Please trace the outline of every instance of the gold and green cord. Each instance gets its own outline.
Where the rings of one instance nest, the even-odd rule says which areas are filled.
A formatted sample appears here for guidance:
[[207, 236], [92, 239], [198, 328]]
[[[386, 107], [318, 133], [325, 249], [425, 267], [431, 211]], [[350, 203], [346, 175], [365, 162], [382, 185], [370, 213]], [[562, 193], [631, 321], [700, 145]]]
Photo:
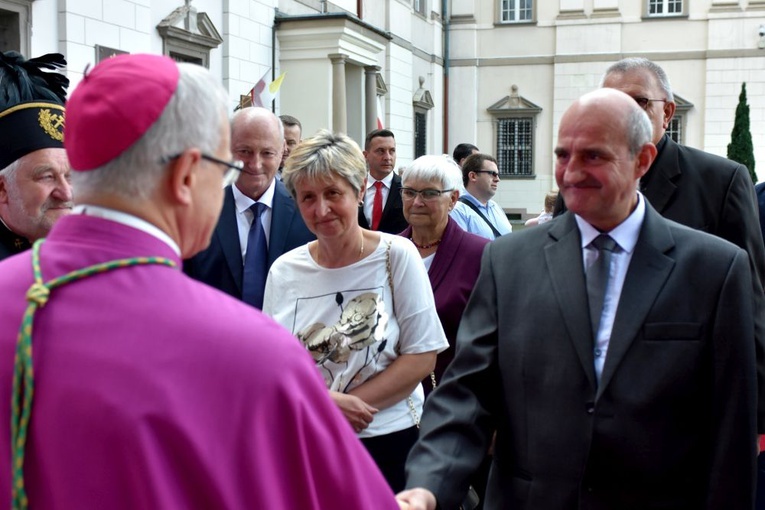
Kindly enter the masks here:
[[28, 501], [24, 481], [24, 457], [34, 391], [34, 377], [32, 351], [32, 336], [34, 316], [37, 309], [45, 306], [53, 289], [68, 283], [102, 273], [122, 268], [141, 265], [163, 265], [176, 268], [174, 260], [161, 257], [140, 257], [121, 259], [103, 263], [77, 270], [43, 283], [39, 256], [40, 248], [44, 240], [40, 239], [34, 243], [32, 250], [32, 261], [34, 282], [27, 292], [26, 297], [28, 303], [22, 321], [17, 341], [14, 366], [11, 413], [11, 441], [13, 486], [12, 487], [12, 509], [17, 510], [28, 509]]

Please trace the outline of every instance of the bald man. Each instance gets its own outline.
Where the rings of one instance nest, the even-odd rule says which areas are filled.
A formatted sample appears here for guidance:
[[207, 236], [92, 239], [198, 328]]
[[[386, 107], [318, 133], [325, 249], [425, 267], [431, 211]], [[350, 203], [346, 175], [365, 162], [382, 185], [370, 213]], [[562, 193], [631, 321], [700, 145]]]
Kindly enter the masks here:
[[239, 110], [232, 119], [231, 133], [231, 153], [244, 165], [240, 176], [235, 184], [225, 189], [223, 208], [209, 247], [198, 255], [184, 263], [184, 269], [188, 275], [223, 291], [259, 309], [262, 307], [263, 291], [268, 270], [275, 259], [282, 254], [315, 238], [305, 225], [293, 200], [280, 180], [275, 178], [282, 157], [284, 141], [283, 123], [269, 109], [252, 107]]
[[469, 476], [481, 462], [496, 429], [496, 442], [484, 506], [485, 510], [514, 509], [744, 509], [753, 507], [756, 442], [756, 385], [752, 279], [746, 252], [727, 241], [664, 219], [637, 189], [657, 154], [648, 115], [628, 94], [612, 89], [600, 89], [577, 100], [561, 118], [556, 149], [556, 179], [569, 211], [559, 219], [491, 242], [484, 251], [480, 275], [463, 316], [458, 337], [460, 349], [424, 408], [419, 439], [407, 461], [407, 491], [398, 496], [412, 510], [458, 507], [467, 489]]

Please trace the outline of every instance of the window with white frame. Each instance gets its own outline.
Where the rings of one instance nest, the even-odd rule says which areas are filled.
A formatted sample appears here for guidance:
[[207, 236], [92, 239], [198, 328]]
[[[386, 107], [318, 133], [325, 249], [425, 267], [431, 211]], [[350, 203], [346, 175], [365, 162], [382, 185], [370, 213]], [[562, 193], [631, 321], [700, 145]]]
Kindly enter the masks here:
[[533, 0], [499, 0], [500, 4], [500, 22], [505, 23], [532, 21], [532, 14]]
[[32, 7], [31, 4], [32, 0], [0, 0], [0, 51], [4, 52], [14, 50], [29, 58], [29, 52], [31, 31], [30, 29], [31, 25], [30, 20]]
[[685, 144], [685, 127], [689, 111], [693, 108], [693, 104], [691, 102], [675, 93], [674, 96], [674, 100], [676, 107], [675, 112], [665, 132], [678, 144]]
[[413, 0], [413, 7], [414, 11], [422, 15], [425, 15], [426, 11], [426, 1], [428, 0]]
[[683, 14], [683, 0], [648, 0], [648, 16], [653, 16], [657, 17], [664, 16], [678, 16]]
[[497, 118], [497, 145], [496, 150], [499, 174], [507, 176], [533, 176], [533, 127], [534, 119], [530, 117], [520, 117], [516, 118]]
[[666, 130], [666, 132], [676, 143], [680, 144], [684, 144], [684, 135], [682, 127], [683, 123], [682, 120], [682, 116], [675, 115], [671, 120]]

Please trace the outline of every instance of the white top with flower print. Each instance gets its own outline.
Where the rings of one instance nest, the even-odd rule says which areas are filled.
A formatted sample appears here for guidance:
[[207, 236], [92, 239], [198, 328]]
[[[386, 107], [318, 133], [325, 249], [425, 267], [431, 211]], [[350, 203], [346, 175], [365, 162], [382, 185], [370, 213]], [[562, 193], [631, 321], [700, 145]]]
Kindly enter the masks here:
[[[347, 392], [383, 370], [395, 360], [399, 353], [413, 354], [431, 351], [442, 351], [449, 347], [435, 309], [434, 300], [428, 277], [419, 254], [413, 244], [403, 237], [381, 233], [381, 241], [373, 253], [361, 260], [348, 266], [333, 269], [320, 267], [310, 255], [306, 244], [279, 257], [271, 267], [266, 285], [263, 311], [289, 330], [304, 344], [314, 358], [328, 388], [335, 391]], [[414, 417], [408, 402], [404, 400], [379, 411], [368, 428], [360, 433], [360, 437], [373, 437], [406, 429], [414, 425]], [[386, 267], [386, 251], [390, 243], [396, 314], [393, 313]], [[411, 396], [418, 419], [422, 415], [423, 390], [419, 385]]]

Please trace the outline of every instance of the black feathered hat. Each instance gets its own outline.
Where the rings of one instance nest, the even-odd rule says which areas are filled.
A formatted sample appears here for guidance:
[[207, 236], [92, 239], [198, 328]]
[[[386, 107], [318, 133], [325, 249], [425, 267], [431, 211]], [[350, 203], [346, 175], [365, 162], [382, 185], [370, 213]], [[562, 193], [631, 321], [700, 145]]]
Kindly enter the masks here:
[[47, 148], [63, 148], [64, 106], [69, 79], [60, 72], [66, 67], [66, 62], [62, 54], [49, 54], [27, 60], [15, 51], [0, 53], [0, 171], [16, 160], [36, 150]]

